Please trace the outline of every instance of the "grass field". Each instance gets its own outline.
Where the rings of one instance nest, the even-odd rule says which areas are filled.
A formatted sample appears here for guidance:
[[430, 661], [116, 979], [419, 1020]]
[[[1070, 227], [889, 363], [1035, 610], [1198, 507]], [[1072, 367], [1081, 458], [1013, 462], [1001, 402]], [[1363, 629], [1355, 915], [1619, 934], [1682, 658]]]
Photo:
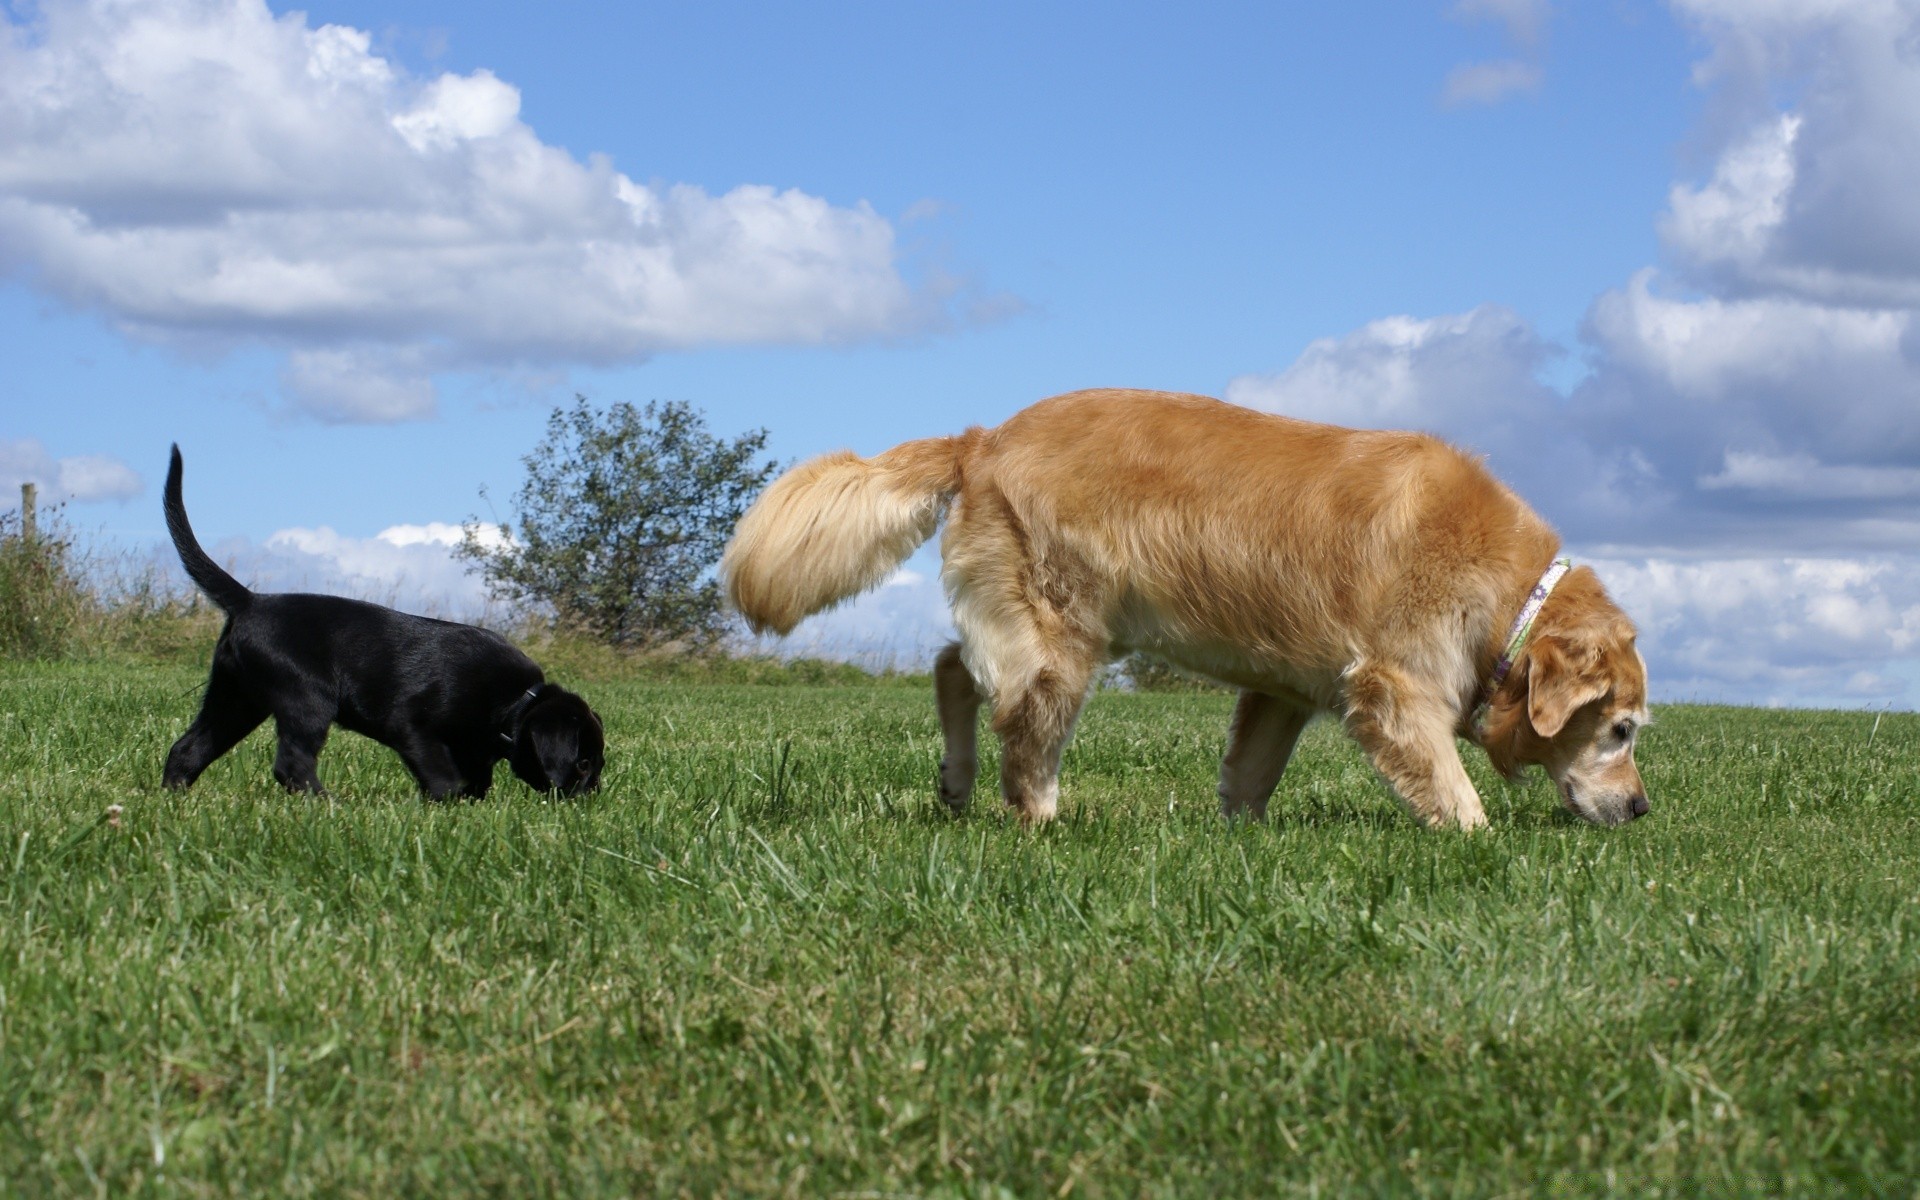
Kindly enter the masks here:
[[1418, 831], [1334, 727], [1311, 730], [1264, 827], [1223, 825], [1211, 794], [1230, 701], [1222, 695], [1098, 694], [1066, 759], [1061, 822], [1022, 832], [983, 785], [968, 816], [948, 818], [931, 795], [938, 737], [927, 687], [600, 683], [587, 689], [610, 728], [605, 792], [585, 803], [545, 804], [507, 775], [483, 805], [429, 808], [388, 751], [340, 733], [320, 764], [333, 800], [290, 798], [272, 786], [264, 731], [179, 797], [154, 786], [162, 756], [197, 704], [198, 665], [0, 665], [0, 1194], [1092, 1196], [1311, 1194], [1916, 1194], [1920, 1161], [1920, 717], [1667, 707], [1641, 743], [1653, 817], [1614, 831], [1575, 824], [1542, 781], [1506, 789], [1469, 753], [1494, 826], [1476, 837]]

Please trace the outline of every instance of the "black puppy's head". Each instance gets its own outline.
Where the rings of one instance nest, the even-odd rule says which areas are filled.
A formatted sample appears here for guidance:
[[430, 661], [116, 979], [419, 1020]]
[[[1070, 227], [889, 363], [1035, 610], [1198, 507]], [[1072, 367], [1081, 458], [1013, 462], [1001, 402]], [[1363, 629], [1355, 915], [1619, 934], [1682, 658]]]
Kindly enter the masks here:
[[582, 697], [554, 684], [540, 684], [515, 727], [508, 759], [512, 772], [536, 791], [576, 796], [597, 790], [604, 763], [604, 737], [600, 720]]

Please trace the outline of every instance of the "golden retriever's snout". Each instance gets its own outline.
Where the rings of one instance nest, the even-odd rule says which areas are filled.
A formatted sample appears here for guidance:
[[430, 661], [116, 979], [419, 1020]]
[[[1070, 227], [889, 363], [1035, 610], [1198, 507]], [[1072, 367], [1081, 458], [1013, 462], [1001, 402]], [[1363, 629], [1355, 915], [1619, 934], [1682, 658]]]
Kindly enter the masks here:
[[1636, 781], [1630, 788], [1612, 789], [1601, 786], [1584, 786], [1573, 777], [1562, 777], [1558, 782], [1558, 789], [1565, 808], [1574, 815], [1591, 823], [1608, 826], [1620, 826], [1648, 815], [1651, 807], [1643, 785]]

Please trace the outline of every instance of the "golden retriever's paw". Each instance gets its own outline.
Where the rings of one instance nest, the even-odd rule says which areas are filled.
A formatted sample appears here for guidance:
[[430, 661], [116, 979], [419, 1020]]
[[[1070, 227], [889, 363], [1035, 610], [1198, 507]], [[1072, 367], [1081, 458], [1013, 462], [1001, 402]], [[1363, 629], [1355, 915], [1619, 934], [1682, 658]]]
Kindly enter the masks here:
[[1472, 833], [1487, 828], [1489, 823], [1484, 811], [1477, 805], [1470, 809], [1463, 809], [1450, 812], [1431, 812], [1424, 814], [1415, 814], [1425, 828], [1435, 831], [1456, 830], [1466, 833]]
[[1458, 813], [1450, 823], [1466, 833], [1473, 833], [1488, 828], [1489, 822], [1483, 811], [1477, 808], [1469, 812]]
[[1023, 799], [1009, 797], [1006, 802], [1023, 828], [1035, 828], [1047, 825], [1054, 820], [1057, 814], [1057, 793], [1044, 796], [1030, 796]]

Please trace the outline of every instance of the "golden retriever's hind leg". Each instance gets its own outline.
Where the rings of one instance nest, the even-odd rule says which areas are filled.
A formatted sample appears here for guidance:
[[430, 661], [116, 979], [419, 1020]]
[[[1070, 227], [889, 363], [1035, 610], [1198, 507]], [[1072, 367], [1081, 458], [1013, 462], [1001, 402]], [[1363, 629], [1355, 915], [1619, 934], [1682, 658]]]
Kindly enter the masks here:
[[1082, 707], [1092, 678], [1093, 667], [1044, 668], [996, 698], [992, 726], [1002, 742], [1002, 795], [1024, 823], [1031, 824], [1052, 820], [1058, 805], [1058, 777], [1061, 755]]
[[966, 808], [977, 774], [977, 721], [982, 699], [975, 680], [962, 661], [960, 643], [954, 642], [945, 647], [936, 658], [934, 672], [937, 709], [944, 739], [944, 752], [939, 767], [939, 796], [957, 814]]
[[1407, 676], [1393, 669], [1364, 665], [1348, 672], [1346, 727], [1416, 818], [1429, 827], [1452, 825], [1471, 830], [1487, 824], [1482, 804], [1461, 762], [1452, 732], [1458, 719], [1442, 700], [1428, 696]]
[[1231, 724], [1227, 749], [1222, 761], [1218, 789], [1223, 817], [1243, 817], [1257, 821], [1265, 818], [1269, 799], [1290, 758], [1298, 738], [1311, 716], [1311, 710], [1270, 695], [1242, 690]]

